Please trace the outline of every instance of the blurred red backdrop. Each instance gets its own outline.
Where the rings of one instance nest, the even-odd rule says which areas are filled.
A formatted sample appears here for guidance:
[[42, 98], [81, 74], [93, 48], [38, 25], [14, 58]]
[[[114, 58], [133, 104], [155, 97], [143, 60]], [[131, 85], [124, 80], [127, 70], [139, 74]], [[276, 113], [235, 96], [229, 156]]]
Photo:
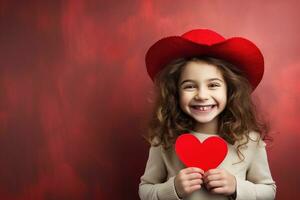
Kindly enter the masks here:
[[190, 0], [180, 1], [134, 0], [114, 1], [88, 0], [42, 1], [34, 0], [22, 1], [0, 0], [0, 199], [10, 200], [33, 199], [75, 199], [138, 199], [138, 183], [144, 169], [149, 147], [140, 135], [146, 131], [146, 126], [151, 108], [149, 101], [151, 97], [152, 83], [146, 73], [144, 62], [144, 55], [148, 47], [163, 36], [179, 35], [187, 30], [195, 28], [212, 28], [227, 37], [240, 36], [250, 38], [259, 46], [265, 55], [266, 71], [263, 81], [254, 94], [259, 97], [261, 111], [271, 123], [274, 142], [268, 147], [269, 159], [272, 172], [278, 187], [277, 199], [295, 199], [300, 197], [299, 187], [300, 183], [300, 157], [296, 155], [300, 144], [299, 121], [300, 112], [299, 101], [300, 47], [299, 0], [281, 1], [268, 1], [210, 0], [196, 1]]

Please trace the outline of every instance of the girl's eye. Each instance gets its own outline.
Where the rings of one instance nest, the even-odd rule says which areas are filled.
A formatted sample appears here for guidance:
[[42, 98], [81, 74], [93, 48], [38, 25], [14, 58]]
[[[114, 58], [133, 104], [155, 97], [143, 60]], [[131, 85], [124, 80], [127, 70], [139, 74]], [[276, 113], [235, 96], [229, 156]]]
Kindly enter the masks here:
[[208, 87], [213, 88], [220, 87], [220, 84], [216, 83], [212, 83], [208, 85], [210, 86]]
[[187, 85], [182, 88], [184, 89], [194, 89], [196, 87], [193, 85]]

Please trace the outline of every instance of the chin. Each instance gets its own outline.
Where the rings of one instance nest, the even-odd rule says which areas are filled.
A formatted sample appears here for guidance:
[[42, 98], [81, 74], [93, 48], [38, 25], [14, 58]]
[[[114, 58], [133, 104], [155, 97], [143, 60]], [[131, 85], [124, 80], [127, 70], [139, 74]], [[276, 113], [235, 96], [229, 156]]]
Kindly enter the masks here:
[[194, 118], [194, 119], [197, 123], [204, 124], [213, 122], [215, 119], [215, 118], [204, 119], [200, 119]]
[[189, 113], [190, 116], [198, 123], [209, 123], [215, 120], [216, 120], [216, 119], [219, 114], [214, 113], [210, 113], [214, 115], [210, 115], [207, 116], [203, 115], [205, 116], [200, 116], [196, 114], [192, 113]]

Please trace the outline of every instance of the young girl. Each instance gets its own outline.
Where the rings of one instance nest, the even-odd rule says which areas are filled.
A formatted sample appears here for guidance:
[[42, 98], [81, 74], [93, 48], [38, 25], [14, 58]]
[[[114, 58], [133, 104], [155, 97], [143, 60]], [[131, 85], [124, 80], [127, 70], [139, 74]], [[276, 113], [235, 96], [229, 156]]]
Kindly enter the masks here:
[[[197, 200], [215, 199], [260, 200], [275, 199], [276, 185], [271, 176], [266, 153], [264, 140], [267, 135], [266, 126], [257, 119], [250, 95], [262, 79], [264, 68], [263, 56], [257, 47], [247, 39], [237, 37], [228, 39], [211, 30], [198, 29], [187, 32], [181, 36], [173, 36], [161, 39], [148, 50], [146, 57], [146, 64], [149, 75], [154, 80], [157, 92], [155, 107], [150, 125], [150, 130], [147, 139], [151, 145], [145, 171], [139, 185], [139, 195], [142, 200], [176, 200], [180, 199]], [[174, 150], [174, 144], [178, 136], [188, 131], [203, 142], [207, 138], [213, 136], [221, 137], [227, 142], [228, 152], [222, 163], [215, 169], [211, 169], [204, 172], [201, 168], [191, 167], [186, 167], [179, 159]]]

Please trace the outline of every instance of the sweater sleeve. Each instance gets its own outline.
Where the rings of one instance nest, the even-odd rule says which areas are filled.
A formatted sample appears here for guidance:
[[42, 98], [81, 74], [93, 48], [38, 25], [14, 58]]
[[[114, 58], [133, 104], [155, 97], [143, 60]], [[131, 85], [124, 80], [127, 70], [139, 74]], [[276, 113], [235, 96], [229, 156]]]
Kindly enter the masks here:
[[175, 189], [174, 180], [175, 176], [171, 177], [167, 180], [166, 179], [167, 175], [167, 171], [161, 154], [161, 146], [156, 147], [151, 147], [149, 151], [149, 155], [144, 174], [141, 178], [141, 181], [139, 185], [139, 195], [141, 200], [180, 200], [177, 194]]
[[253, 159], [247, 171], [246, 180], [243, 180], [236, 177], [237, 183], [236, 200], [271, 200], [275, 199], [276, 187], [275, 183], [272, 178], [271, 175], [268, 163], [267, 155], [265, 147], [267, 145], [262, 141], [260, 140], [256, 147], [256, 152], [253, 157]]

